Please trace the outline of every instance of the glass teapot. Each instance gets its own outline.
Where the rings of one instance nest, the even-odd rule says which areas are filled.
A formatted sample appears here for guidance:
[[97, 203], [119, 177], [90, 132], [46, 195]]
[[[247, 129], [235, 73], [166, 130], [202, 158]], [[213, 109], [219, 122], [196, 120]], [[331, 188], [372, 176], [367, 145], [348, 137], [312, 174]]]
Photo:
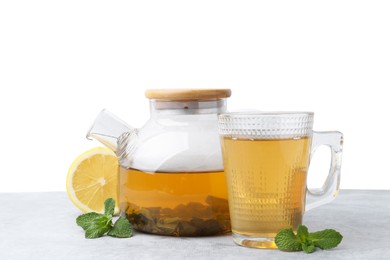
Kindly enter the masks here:
[[159, 89], [161, 90], [146, 90], [146, 97], [150, 99], [150, 118], [144, 126], [138, 129], [131, 127], [104, 109], [100, 114], [87, 135], [88, 138], [94, 138], [117, 153], [120, 166], [119, 173], [119, 202], [121, 214], [129, 219], [135, 229], [143, 232], [163, 235], [182, 236], [202, 236], [222, 234], [231, 231], [225, 178], [223, 170], [223, 163], [218, 132], [217, 115], [226, 111], [226, 100], [231, 94], [230, 89]]

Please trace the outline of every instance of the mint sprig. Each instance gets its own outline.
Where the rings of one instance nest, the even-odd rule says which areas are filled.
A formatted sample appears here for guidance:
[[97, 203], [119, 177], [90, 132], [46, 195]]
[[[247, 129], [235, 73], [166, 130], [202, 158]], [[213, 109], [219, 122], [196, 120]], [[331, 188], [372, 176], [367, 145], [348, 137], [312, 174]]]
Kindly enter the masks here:
[[89, 239], [101, 237], [106, 233], [110, 236], [123, 238], [127, 238], [132, 236], [132, 227], [128, 220], [124, 217], [120, 217], [113, 225], [112, 221], [115, 207], [115, 200], [109, 197], [104, 203], [105, 213], [103, 214], [92, 212], [81, 215], [77, 217], [76, 222], [85, 232], [85, 238], [89, 238]]
[[330, 249], [335, 247], [341, 242], [343, 237], [340, 233], [335, 230], [331, 229], [327, 229], [320, 231], [309, 233], [307, 227], [303, 225], [300, 225], [297, 230], [297, 234], [295, 234], [291, 228], [283, 229], [276, 235], [275, 239], [275, 243], [280, 250], [285, 251], [302, 251], [302, 250], [306, 253], [310, 253], [314, 252], [316, 247], [323, 249]]

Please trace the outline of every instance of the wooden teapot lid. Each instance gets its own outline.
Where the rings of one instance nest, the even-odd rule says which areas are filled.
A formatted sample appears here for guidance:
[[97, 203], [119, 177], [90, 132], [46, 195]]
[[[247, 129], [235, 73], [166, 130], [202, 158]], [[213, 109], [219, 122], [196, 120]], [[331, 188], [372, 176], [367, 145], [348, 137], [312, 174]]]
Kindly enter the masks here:
[[231, 89], [149, 89], [145, 91], [145, 96], [150, 99], [169, 100], [197, 100], [216, 99], [227, 98], [231, 96]]

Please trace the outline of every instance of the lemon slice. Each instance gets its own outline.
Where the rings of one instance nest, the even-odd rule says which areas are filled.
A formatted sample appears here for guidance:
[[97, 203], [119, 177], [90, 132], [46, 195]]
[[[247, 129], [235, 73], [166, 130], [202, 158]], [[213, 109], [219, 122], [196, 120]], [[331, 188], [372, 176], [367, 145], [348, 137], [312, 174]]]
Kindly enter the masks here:
[[104, 213], [104, 201], [108, 198], [112, 198], [116, 201], [115, 214], [119, 213], [118, 202], [118, 161], [116, 155], [109, 149], [100, 147], [96, 147], [83, 153], [75, 159], [69, 169], [67, 177], [67, 192], [70, 199], [78, 208], [84, 212], [93, 212]]

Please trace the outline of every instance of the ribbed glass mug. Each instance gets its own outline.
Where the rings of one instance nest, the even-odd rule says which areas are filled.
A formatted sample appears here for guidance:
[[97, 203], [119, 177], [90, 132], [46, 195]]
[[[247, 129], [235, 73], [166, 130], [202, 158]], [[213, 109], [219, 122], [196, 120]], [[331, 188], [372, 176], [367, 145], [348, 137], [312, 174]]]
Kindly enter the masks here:
[[[295, 231], [302, 222], [304, 212], [310, 209], [329, 202], [338, 194], [339, 185], [343, 135], [339, 132], [316, 132], [312, 131], [314, 114], [310, 112], [255, 112], [253, 113], [224, 113], [219, 116], [219, 128], [227, 185], [233, 240], [240, 245], [258, 248], [275, 248], [274, 237], [280, 230], [290, 227]], [[322, 188], [314, 190], [306, 189], [306, 181], [310, 158], [315, 150], [319, 145], [328, 145], [331, 150], [331, 162], [329, 174]]]

